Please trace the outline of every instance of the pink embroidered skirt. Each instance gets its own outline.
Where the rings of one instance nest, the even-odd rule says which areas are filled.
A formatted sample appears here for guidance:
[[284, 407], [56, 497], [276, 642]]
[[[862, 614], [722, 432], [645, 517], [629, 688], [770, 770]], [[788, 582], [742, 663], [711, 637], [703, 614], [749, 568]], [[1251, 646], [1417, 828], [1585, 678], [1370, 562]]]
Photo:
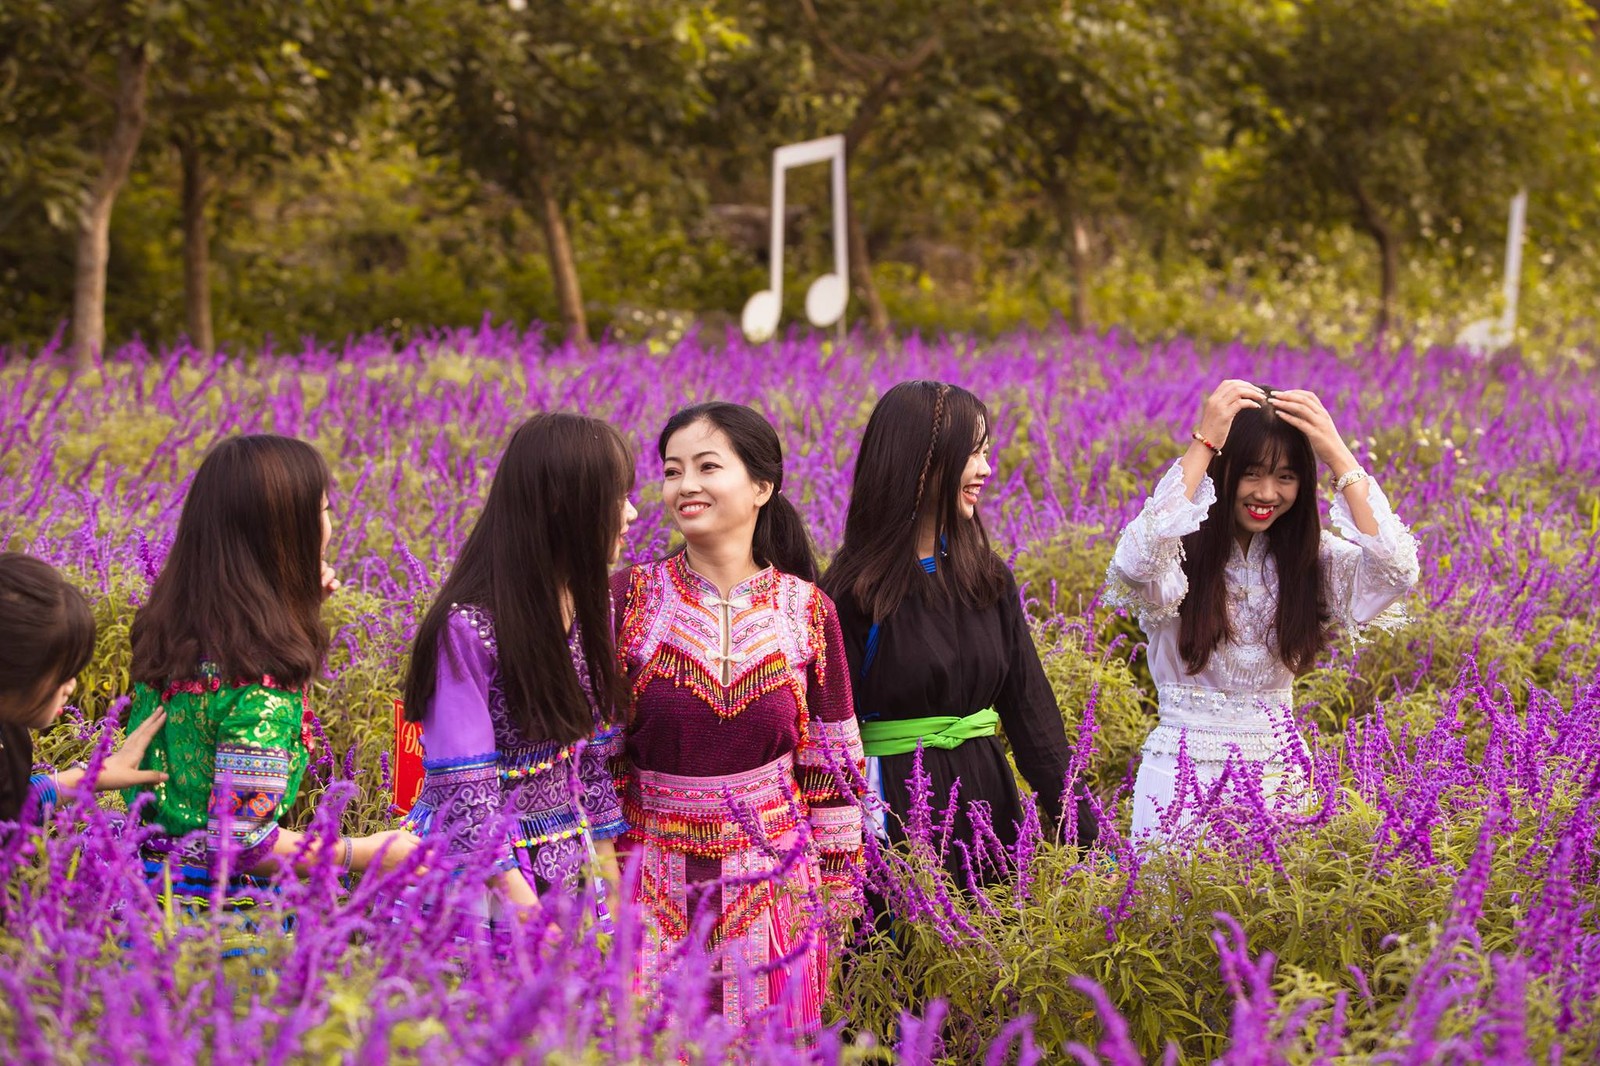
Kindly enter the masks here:
[[623, 812], [631, 829], [620, 839], [626, 863], [638, 866], [635, 901], [646, 927], [640, 962], [645, 980], [652, 981], [678, 958], [691, 931], [703, 936], [713, 965], [712, 1001], [729, 1021], [742, 1026], [775, 1008], [790, 1027], [808, 1031], [818, 1028], [828, 973], [828, 945], [816, 850], [801, 847], [799, 825], [807, 810], [796, 781], [792, 754], [745, 773], [718, 777], [691, 777], [635, 770], [626, 787]]

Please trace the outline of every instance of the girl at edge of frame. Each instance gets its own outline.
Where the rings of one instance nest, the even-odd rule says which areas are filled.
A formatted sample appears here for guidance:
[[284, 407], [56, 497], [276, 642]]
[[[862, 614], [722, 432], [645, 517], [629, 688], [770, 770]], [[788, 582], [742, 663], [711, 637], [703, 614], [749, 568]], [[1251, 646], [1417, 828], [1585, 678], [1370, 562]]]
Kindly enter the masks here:
[[[213, 446], [200, 464], [183, 504], [172, 549], [131, 627], [133, 696], [130, 729], [165, 713], [145, 758], [145, 767], [165, 774], [145, 815], [162, 829], [144, 847], [145, 872], [155, 892], [170, 892], [188, 907], [207, 907], [222, 856], [230, 873], [225, 893], [230, 907], [263, 902], [272, 875], [288, 865], [302, 873], [325, 861], [326, 846], [342, 871], [394, 866], [416, 848], [417, 837], [397, 830], [325, 842], [279, 825], [294, 802], [309, 761], [312, 721], [307, 703], [310, 685], [324, 667], [330, 634], [321, 617], [322, 602], [340, 586], [324, 555], [332, 533], [327, 499], [332, 477], [320, 452], [304, 441], [274, 434], [230, 436]], [[126, 792], [130, 807], [145, 788]]]
[[605, 888], [596, 899], [606, 923], [617, 881], [613, 839], [625, 828], [609, 762], [619, 754], [628, 696], [615, 662], [609, 576], [636, 512], [629, 499], [635, 481], [632, 451], [606, 422], [569, 413], [540, 413], [514, 431], [494, 476], [484, 508], [416, 636], [404, 694], [408, 720], [423, 722], [425, 784], [405, 825], [422, 835], [448, 835], [447, 853], [458, 864], [474, 860], [489, 871], [509, 903], [537, 911], [541, 891], [573, 888], [584, 869], [601, 875]]
[[[991, 548], [978, 507], [989, 476], [990, 418], [985, 404], [965, 388], [933, 381], [910, 381], [891, 388], [875, 405], [861, 442], [843, 540], [822, 583], [838, 605], [871, 780], [891, 815], [883, 828], [892, 841], [904, 839], [914, 755], [920, 740], [934, 810], [943, 810], [958, 779], [960, 804], [950, 846], [942, 860], [958, 885], [995, 880], [1002, 874], [979, 843], [970, 816], [971, 803], [987, 803], [993, 832], [1006, 846], [1014, 846], [1023, 814], [1019, 791], [1005, 752], [1008, 740], [1024, 779], [1037, 795], [1048, 833], [1063, 826], [1062, 794], [1072, 754], [1059, 706], [1041, 665], [1012, 571]], [[1078, 799], [1074, 844], [1087, 849], [1097, 840], [1097, 819], [1086, 799]]]
[[[1270, 793], [1286, 783], [1286, 744], [1303, 754], [1306, 747], [1293, 718], [1293, 681], [1325, 650], [1331, 622], [1340, 623], [1355, 640], [1367, 627], [1394, 628], [1405, 621], [1396, 604], [1419, 577], [1416, 542], [1373, 479], [1358, 465], [1319, 398], [1308, 390], [1272, 390], [1240, 380], [1226, 380], [1206, 396], [1190, 444], [1119, 539], [1108, 575], [1108, 603], [1133, 609], [1147, 637], [1147, 655], [1158, 696], [1160, 722], [1144, 742], [1134, 790], [1131, 837], [1158, 842], [1179, 833], [1187, 821], [1177, 788], [1179, 743], [1184, 742], [1201, 788], [1217, 780], [1233, 752], [1257, 769]], [[1317, 461], [1328, 467], [1333, 484], [1332, 522], [1342, 537], [1321, 528], [1315, 493]]]
[[[816, 560], [803, 520], [783, 493], [783, 452], [775, 430], [762, 415], [743, 405], [712, 401], [674, 413], [658, 437], [664, 504], [686, 546], [663, 560], [633, 566], [612, 578], [620, 629], [618, 652], [632, 687], [634, 715], [627, 742], [625, 858], [637, 868], [636, 903], [645, 928], [639, 968], [648, 980], [691, 932], [707, 928], [720, 966], [711, 988], [711, 1007], [740, 1026], [775, 1009], [790, 1030], [817, 1032], [836, 940], [860, 909], [854, 874], [861, 857], [860, 744], [851, 702], [848, 671], [834, 605], [815, 582]], [[804, 830], [810, 843], [776, 886], [779, 864], [798, 844]], [[725, 799], [731, 789], [749, 817], [735, 818]], [[808, 906], [819, 890], [826, 892], [826, 914]]]
[[[54, 723], [77, 688], [77, 677], [92, 659], [97, 629], [89, 604], [81, 592], [44, 561], [19, 552], [0, 552], [0, 822], [16, 822], [26, 814], [43, 821], [62, 795], [83, 788], [87, 768], [82, 764], [47, 773], [33, 774], [33, 731], [46, 729]], [[97, 793], [165, 781], [163, 773], [137, 769], [150, 741], [165, 719], [158, 713], [130, 732], [122, 745], [105, 759], [98, 776], [87, 786]]]

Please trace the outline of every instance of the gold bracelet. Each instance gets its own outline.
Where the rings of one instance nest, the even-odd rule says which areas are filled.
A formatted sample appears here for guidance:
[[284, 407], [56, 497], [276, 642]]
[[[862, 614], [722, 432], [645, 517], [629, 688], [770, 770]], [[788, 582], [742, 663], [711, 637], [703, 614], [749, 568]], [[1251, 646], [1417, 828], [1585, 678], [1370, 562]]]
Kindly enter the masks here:
[[1333, 490], [1336, 494], [1341, 493], [1351, 486], [1367, 479], [1369, 475], [1364, 469], [1358, 466], [1342, 475], [1334, 482]]

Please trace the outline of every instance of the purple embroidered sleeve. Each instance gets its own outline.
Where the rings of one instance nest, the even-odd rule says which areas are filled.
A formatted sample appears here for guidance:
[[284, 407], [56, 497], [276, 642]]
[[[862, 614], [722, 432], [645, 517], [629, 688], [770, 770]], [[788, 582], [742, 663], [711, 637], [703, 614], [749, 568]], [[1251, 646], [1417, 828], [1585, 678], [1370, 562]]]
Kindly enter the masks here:
[[423, 720], [424, 782], [418, 804], [408, 823], [418, 834], [441, 833], [448, 835], [447, 855], [456, 857], [491, 855], [496, 869], [508, 870], [517, 866], [501, 821], [502, 795], [496, 741], [488, 703], [497, 668], [493, 652], [468, 611], [454, 611], [441, 631], [436, 691]]
[[613, 728], [599, 733], [586, 745], [580, 757], [578, 770], [583, 792], [583, 802], [592, 837], [597, 840], [613, 839], [627, 829], [612, 771], [612, 763], [620, 754], [623, 744], [621, 728]]

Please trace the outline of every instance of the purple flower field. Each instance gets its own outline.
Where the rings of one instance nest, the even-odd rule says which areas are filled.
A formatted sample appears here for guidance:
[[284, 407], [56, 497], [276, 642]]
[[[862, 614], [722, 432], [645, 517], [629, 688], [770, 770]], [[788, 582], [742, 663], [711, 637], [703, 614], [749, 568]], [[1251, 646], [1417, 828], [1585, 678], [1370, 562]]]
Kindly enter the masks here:
[[[1087, 857], [1037, 839], [969, 859], [1012, 871], [998, 888], [961, 892], [938, 874], [942, 811], [917, 812], [910, 853], [870, 853], [864, 878], [899, 920], [863, 930], [836, 981], [835, 1026], [809, 1042], [776, 1030], [732, 1033], [706, 1013], [703, 958], [689, 956], [655, 988], [636, 986], [628, 921], [613, 936], [570, 922], [484, 931], [470, 892], [439, 869], [411, 866], [342, 887], [331, 869], [290, 884], [253, 925], [162, 911], [142, 883], [134, 828], [113, 805], [58, 809], [52, 831], [14, 839], [0, 855], [10, 894], [0, 938], [0, 1060], [19, 1061], [1103, 1062], [1593, 1062], [1600, 1050], [1600, 373], [1577, 358], [1546, 369], [1448, 351], [1335, 354], [1029, 333], [991, 342], [907, 340], [891, 351], [790, 340], [775, 349], [688, 341], [668, 351], [606, 346], [588, 356], [488, 327], [439, 335], [399, 352], [382, 336], [241, 361], [126, 348], [78, 381], [46, 359], [0, 363], [0, 547], [31, 551], [66, 570], [94, 599], [101, 637], [75, 712], [39, 741], [39, 757], [60, 764], [108, 748], [127, 687], [127, 627], [166, 551], [197, 456], [220, 435], [271, 430], [319, 445], [335, 471], [333, 561], [346, 588], [329, 603], [333, 659], [312, 700], [325, 732], [299, 813], [320, 830], [366, 831], [387, 825], [390, 719], [411, 629], [470, 525], [510, 429], [535, 409], [568, 408], [611, 419], [639, 449], [633, 559], [663, 554], [670, 532], [659, 505], [654, 437], [672, 410], [710, 397], [749, 403], [772, 417], [789, 452], [785, 485], [826, 553], [839, 542], [858, 437], [876, 396], [897, 381], [927, 376], [971, 387], [994, 412], [994, 477], [982, 508], [991, 535], [1018, 572], [1078, 755], [1073, 782], [1104, 808], [1103, 848]], [[1137, 626], [1099, 603], [1114, 537], [1183, 446], [1203, 395], [1224, 376], [1315, 390], [1419, 541], [1423, 575], [1406, 628], [1359, 645], [1343, 640], [1296, 688], [1318, 797], [1302, 810], [1231, 783], [1190, 800], [1204, 838], [1155, 856], [1123, 846], [1133, 761], [1154, 714]]]

